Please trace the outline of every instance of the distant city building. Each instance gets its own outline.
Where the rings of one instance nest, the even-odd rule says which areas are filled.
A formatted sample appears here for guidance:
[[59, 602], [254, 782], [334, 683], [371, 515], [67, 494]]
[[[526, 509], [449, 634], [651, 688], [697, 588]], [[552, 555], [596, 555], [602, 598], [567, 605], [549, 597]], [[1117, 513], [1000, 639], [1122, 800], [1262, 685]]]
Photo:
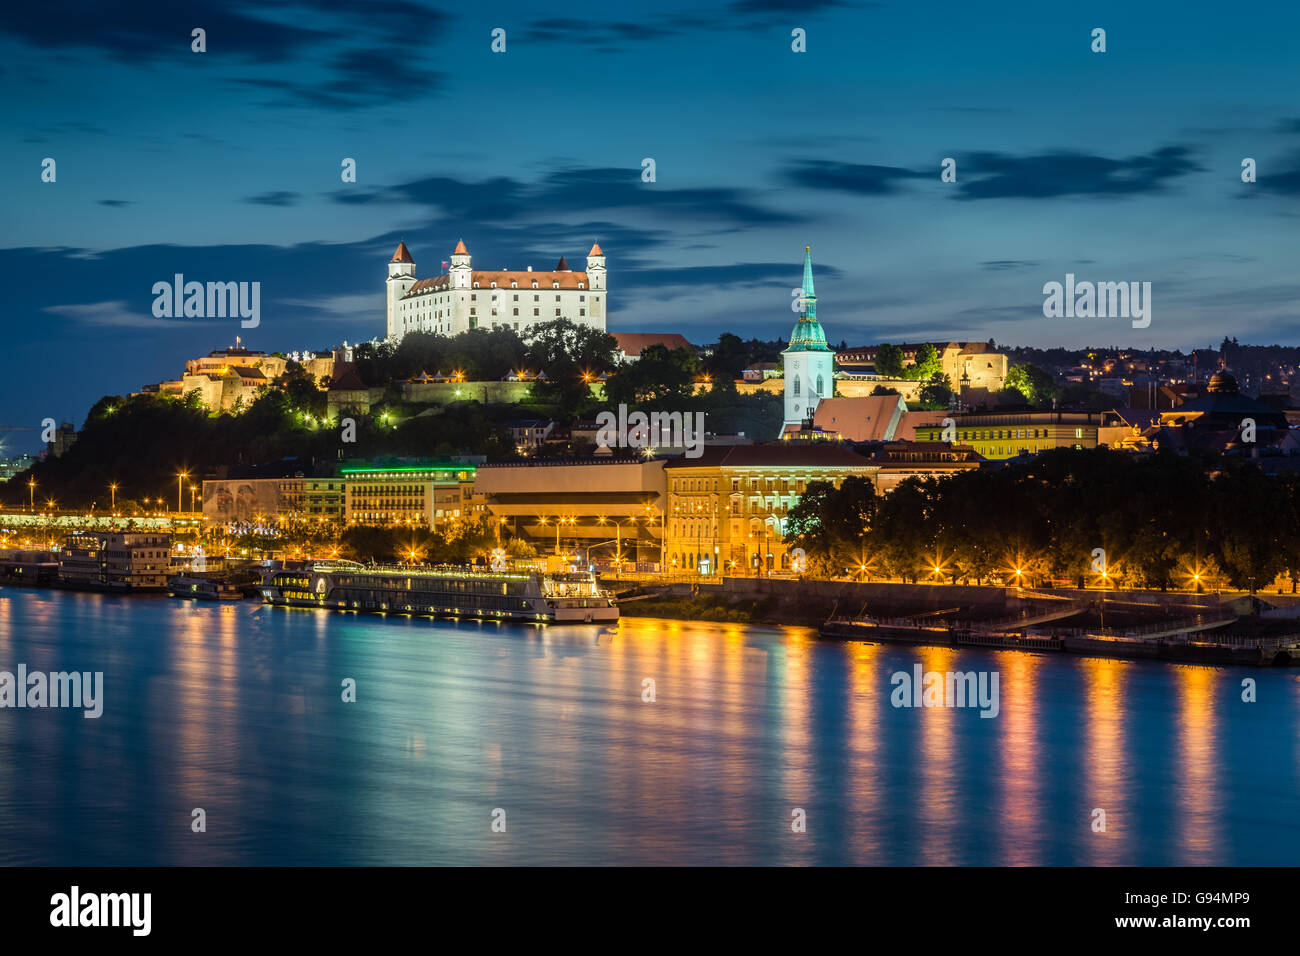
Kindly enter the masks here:
[[69, 586], [100, 590], [125, 591], [160, 591], [165, 589], [171, 563], [171, 537], [166, 534], [135, 532], [74, 532], [65, 536], [64, 546], [59, 555], [59, 580]]
[[511, 434], [512, 440], [518, 453], [526, 456], [534, 452], [549, 439], [555, 429], [556, 423], [553, 421], [536, 419], [521, 419], [509, 421], [505, 423]]
[[[950, 433], [954, 444], [969, 446], [983, 458], [995, 460], [1037, 453], [1055, 448], [1097, 448], [1101, 418], [1097, 413], [1054, 410], [1048, 411], [1027, 411], [1001, 413], [951, 414], [954, 424]], [[917, 442], [945, 442], [945, 427], [942, 423], [943, 413], [933, 413], [933, 423], [915, 428]]]
[[285, 374], [291, 361], [301, 365], [319, 384], [333, 375], [341, 354], [350, 356], [351, 348], [345, 343], [341, 350], [319, 355], [307, 352], [295, 352], [283, 357], [245, 348], [238, 341], [234, 347], [215, 350], [200, 358], [188, 360], [182, 378], [147, 386], [142, 390], [144, 394], [163, 394], [181, 399], [195, 391], [202, 405], [213, 411], [227, 411], [251, 405], [264, 390]]
[[476, 469], [471, 465], [455, 462], [431, 464], [400, 463], [342, 467], [338, 470], [345, 487], [344, 511], [347, 525], [407, 525], [435, 530], [454, 520], [469, 516]]
[[677, 333], [640, 333], [617, 332], [611, 333], [617, 342], [616, 360], [623, 362], [633, 362], [638, 360], [646, 348], [652, 346], [661, 346], [669, 351], [681, 349], [696, 351], [696, 347], [682, 335]]
[[910, 478], [922, 479], [944, 477], [979, 468], [982, 458], [972, 447], [960, 445], [937, 445], [933, 443], [908, 441], [890, 441], [868, 448], [859, 447], [859, 451], [876, 467], [872, 477], [877, 494], [887, 494], [895, 489], [901, 482]]
[[611, 560], [620, 545], [626, 562], [659, 563], [664, 501], [664, 460], [612, 456], [569, 460], [548, 459], [484, 464], [475, 473], [474, 498], [486, 508], [492, 522], [501, 528], [503, 539], [519, 537], [531, 542], [540, 552], [551, 553], [558, 543], [561, 553], [579, 552], [582, 561]]
[[57, 458], [66, 453], [77, 441], [77, 432], [75, 426], [71, 423], [64, 422], [60, 424], [54, 434], [53, 440], [47, 443], [47, 456]]
[[669, 509], [665, 542], [666, 569], [704, 574], [733, 573], [740, 574], [791, 570], [791, 555], [783, 539], [786, 517], [812, 481], [826, 481], [838, 486], [847, 475], [871, 477], [876, 468], [869, 460], [833, 442], [793, 442], [709, 447], [699, 459], [675, 458], [664, 466]]
[[35, 456], [25, 455], [17, 457], [0, 459], [0, 481], [6, 481], [18, 474], [31, 468], [38, 460]]
[[466, 244], [461, 240], [450, 257], [450, 269], [438, 275], [423, 279], [416, 278], [416, 264], [405, 243], [401, 242], [389, 263], [386, 284], [387, 338], [398, 341], [410, 332], [431, 332], [450, 336], [473, 329], [511, 328], [522, 333], [533, 325], [563, 319], [602, 330], [606, 329], [606, 258], [598, 243], [588, 252], [586, 272], [573, 272], [563, 256], [552, 271], [474, 270]]

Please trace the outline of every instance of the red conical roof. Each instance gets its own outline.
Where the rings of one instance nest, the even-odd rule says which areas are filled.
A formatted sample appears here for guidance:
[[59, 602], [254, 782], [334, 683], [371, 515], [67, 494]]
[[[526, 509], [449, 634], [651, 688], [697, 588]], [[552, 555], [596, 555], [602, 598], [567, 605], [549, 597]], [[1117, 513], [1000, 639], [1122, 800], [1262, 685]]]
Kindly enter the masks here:
[[394, 262], [413, 263], [414, 261], [407, 247], [405, 246], [404, 241], [400, 241], [398, 246], [394, 255], [390, 261]]
[[600, 247], [598, 243], [594, 243], [588, 255], [589, 257], [594, 256], [604, 256], [604, 254]]
[[469, 253], [462, 239], [457, 244], [452, 254], [461, 255], [465, 255]]
[[562, 256], [557, 265], [554, 271], [571, 271], [564, 257]]

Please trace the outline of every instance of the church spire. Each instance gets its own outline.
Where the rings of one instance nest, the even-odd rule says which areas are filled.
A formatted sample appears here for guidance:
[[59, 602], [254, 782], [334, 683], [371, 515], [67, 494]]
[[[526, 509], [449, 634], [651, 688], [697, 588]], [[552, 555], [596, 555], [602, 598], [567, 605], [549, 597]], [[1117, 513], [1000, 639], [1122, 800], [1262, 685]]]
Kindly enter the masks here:
[[786, 352], [806, 351], [832, 352], [827, 343], [824, 332], [816, 316], [816, 297], [813, 278], [810, 246], [806, 245], [802, 287], [799, 303], [799, 318], [792, 332]]
[[806, 244], [802, 288], [801, 307], [800, 311], [801, 321], [806, 320], [816, 322], [816, 297], [814, 289], [811, 255], [811, 246]]

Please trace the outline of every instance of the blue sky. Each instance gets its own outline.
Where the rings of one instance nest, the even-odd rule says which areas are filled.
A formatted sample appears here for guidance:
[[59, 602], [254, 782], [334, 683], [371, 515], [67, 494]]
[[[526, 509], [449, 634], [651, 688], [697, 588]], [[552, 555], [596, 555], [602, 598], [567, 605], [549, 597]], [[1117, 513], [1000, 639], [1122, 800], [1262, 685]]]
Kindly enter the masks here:
[[[1209, 346], [1227, 333], [1249, 342], [1297, 344], [1296, 216], [1300, 213], [1300, 105], [1295, 99], [1300, 13], [1293, 4], [1003, 2], [995, 5], [741, 0], [710, 5], [630, 3], [447, 5], [408, 0], [135, 4], [124, 12], [99, 4], [52, 1], [0, 11], [0, 173], [3, 183], [0, 277], [4, 278], [3, 423], [34, 424], [47, 415], [80, 423], [93, 400], [178, 375], [184, 360], [234, 341], [270, 351], [320, 347], [382, 335], [385, 263], [402, 238], [427, 276], [463, 237], [480, 268], [549, 268], [563, 254], [576, 269], [594, 238], [608, 255], [611, 331], [677, 331], [704, 342], [724, 331], [771, 337], [788, 335], [804, 244], [813, 244], [821, 318], [833, 343], [955, 338], [1033, 345]], [[189, 279], [262, 282], [262, 325], [242, 332], [235, 320], [154, 319], [151, 286], [179, 271]], [[1151, 281], [1154, 321], [1140, 332], [1121, 319], [1044, 319], [1042, 286], [1070, 272], [1082, 279]], [[357, 159], [358, 183], [340, 182], [342, 158]], [[1258, 161], [1258, 182], [1241, 183], [1242, 157]], [[957, 159], [957, 183], [939, 181], [943, 158]], [[190, 52], [192, 28], [207, 30], [207, 53]], [[57, 183], [41, 183], [41, 160], [57, 160]], [[491, 53], [491, 30], [506, 29], [506, 53]], [[656, 159], [657, 182], [641, 182], [642, 158]], [[1106, 29], [1107, 52], [1091, 52], [1093, 27]], [[807, 53], [791, 52], [793, 28], [807, 31]]]

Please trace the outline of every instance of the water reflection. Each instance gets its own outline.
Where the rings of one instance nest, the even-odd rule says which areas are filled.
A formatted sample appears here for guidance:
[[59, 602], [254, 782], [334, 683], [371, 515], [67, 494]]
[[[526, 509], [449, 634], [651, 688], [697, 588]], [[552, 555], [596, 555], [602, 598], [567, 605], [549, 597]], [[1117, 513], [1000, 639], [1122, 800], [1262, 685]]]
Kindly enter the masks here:
[[[106, 707], [99, 721], [66, 712], [0, 709], [0, 861], [57, 864], [583, 863], [710, 864], [1138, 864], [1289, 863], [1300, 850], [1296, 833], [1300, 685], [1294, 671], [1253, 670], [1260, 700], [1236, 719], [1237, 671], [1056, 656], [822, 642], [809, 630], [627, 618], [614, 628], [543, 628], [444, 622], [6, 589], [0, 596], [0, 671], [17, 666], [104, 670]], [[986, 720], [970, 709], [891, 707], [889, 675], [920, 663], [924, 671], [997, 670], [1001, 676], [1001, 714]], [[208, 831], [200, 838], [189, 829], [194, 807], [206, 810]], [[1106, 833], [1091, 831], [1092, 808], [1106, 809]], [[344, 679], [356, 680], [356, 703], [340, 696]], [[806, 831], [791, 828], [795, 808], [806, 813]], [[491, 829], [497, 809], [505, 812], [505, 832]]]

